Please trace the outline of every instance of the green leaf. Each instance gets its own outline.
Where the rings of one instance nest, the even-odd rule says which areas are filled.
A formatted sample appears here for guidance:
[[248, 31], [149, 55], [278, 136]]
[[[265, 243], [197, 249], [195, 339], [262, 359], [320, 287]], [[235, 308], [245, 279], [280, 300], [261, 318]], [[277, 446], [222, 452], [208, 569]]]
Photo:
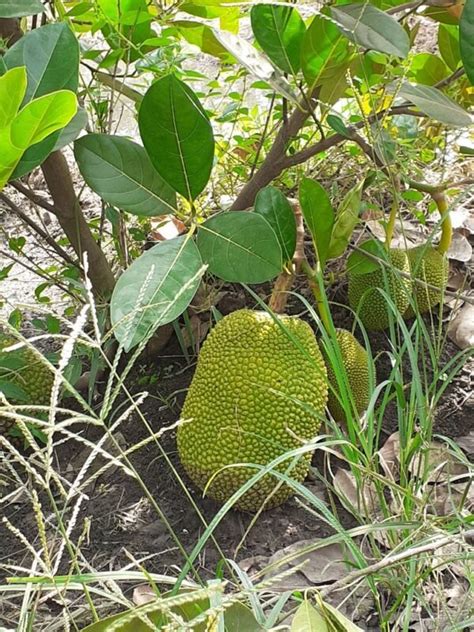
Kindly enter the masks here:
[[328, 195], [324, 188], [316, 181], [308, 178], [303, 178], [300, 183], [299, 192], [299, 199], [303, 216], [312, 236], [321, 270], [323, 270], [326, 262], [334, 223], [334, 212]]
[[185, 235], [158, 244], [143, 254], [119, 277], [113, 292], [111, 302], [111, 317], [115, 336], [127, 351], [142, 341], [148, 335], [159, 327], [174, 320], [186, 309], [196, 292], [205, 268], [198, 250], [193, 240]]
[[295, 252], [296, 244], [296, 224], [294, 212], [290, 204], [287, 199], [281, 191], [271, 186], [267, 186], [259, 191], [256, 197], [254, 208], [254, 212], [264, 217], [273, 229], [279, 241], [284, 262], [291, 261]]
[[461, 60], [459, 41], [459, 30], [457, 26], [442, 24], [440, 24], [438, 28], [438, 48], [443, 59], [452, 71], [456, 70]]
[[424, 113], [430, 117], [443, 123], [453, 126], [466, 127], [471, 125], [472, 121], [471, 117], [467, 112], [437, 89], [433, 87], [411, 84], [405, 81], [397, 95], [410, 101], [420, 109]]
[[359, 248], [359, 250], [351, 253], [347, 260], [347, 270], [353, 275], [364, 275], [380, 269], [380, 264], [376, 261], [364, 255], [364, 251], [383, 260], [388, 260], [387, 252], [382, 243], [376, 239], [372, 239], [364, 242]]
[[317, 606], [324, 616], [324, 620], [329, 624], [331, 630], [339, 632], [364, 632], [363, 629], [356, 625], [330, 604], [326, 602], [322, 602]]
[[197, 243], [204, 262], [208, 264], [209, 271], [225, 281], [247, 283], [260, 283], [270, 280], [280, 273], [283, 265], [281, 248], [277, 237], [272, 227], [261, 215], [246, 211], [222, 212], [210, 218], [199, 229]]
[[370, 49], [403, 58], [407, 56], [410, 49], [409, 37], [404, 28], [391, 16], [369, 4], [363, 3], [356, 3], [331, 8], [331, 14], [336, 21], [342, 33], [351, 41], [365, 49]]
[[50, 153], [60, 149], [71, 143], [78, 136], [80, 132], [87, 124], [87, 112], [82, 108], [78, 108], [77, 113], [66, 127], [59, 131], [55, 132], [40, 142], [27, 149], [14, 171], [10, 179], [17, 179], [25, 175], [43, 163]]
[[143, 98], [139, 112], [139, 129], [146, 150], [155, 168], [164, 180], [176, 191], [189, 200], [195, 199], [202, 191], [209, 180], [214, 158], [214, 139], [211, 124], [198, 99], [191, 89], [171, 73], [159, 80], [150, 87]]
[[474, 84], [474, 0], [466, 0], [459, 24], [459, 37], [460, 55], [467, 75], [471, 83]]
[[359, 213], [364, 182], [363, 180], [350, 190], [346, 195], [338, 208], [336, 215], [329, 248], [327, 255], [327, 260], [341, 256], [346, 249], [355, 227], [359, 221]]
[[66, 90], [61, 90], [35, 99], [27, 104], [14, 119], [11, 125], [11, 142], [15, 147], [23, 150], [31, 145], [39, 142], [53, 132], [66, 126], [76, 113], [77, 109], [77, 99], [73, 92]]
[[427, 85], [434, 85], [449, 75], [449, 69], [441, 58], [435, 55], [428, 53], [421, 53], [416, 55], [412, 58], [408, 73], [408, 76], [413, 79], [416, 83]]
[[30, 400], [29, 394], [20, 387], [18, 385], [8, 381], [0, 379], [0, 390], [6, 397], [8, 399], [15, 403], [28, 403]]
[[25, 101], [59, 90], [65, 89], [76, 92], [78, 85], [79, 51], [78, 41], [66, 23], [56, 23], [43, 26], [30, 32], [19, 40], [6, 54], [4, 59], [8, 68], [24, 65], [27, 67], [28, 79], [28, 86]]
[[282, 73], [272, 65], [266, 56], [261, 53], [253, 46], [242, 37], [219, 29], [213, 29], [215, 35], [221, 43], [249, 73], [269, 84], [275, 91], [294, 103], [298, 103], [298, 99], [290, 84]]
[[345, 137], [350, 138], [351, 136], [350, 131], [339, 116], [335, 115], [328, 115], [326, 119], [328, 124], [335, 132], [340, 134]]
[[143, 147], [123, 137], [103, 134], [87, 134], [75, 142], [74, 151], [77, 163], [86, 183], [104, 200], [110, 204], [135, 215], [156, 216], [176, 211], [176, 194], [156, 171]]
[[177, 27], [179, 31], [182, 35], [189, 43], [199, 47], [202, 52], [213, 56], [219, 59], [225, 63], [235, 63], [235, 59], [219, 41], [210, 27], [200, 22], [189, 20], [177, 20], [172, 22], [173, 26]]
[[9, 18], [29, 16], [41, 13], [44, 11], [44, 7], [40, 0], [0, 0], [0, 18]]
[[18, 112], [24, 97], [26, 91], [27, 79], [26, 71], [25, 67], [19, 67], [10, 70], [0, 77], [0, 128], [8, 126], [16, 116]]
[[256, 39], [262, 49], [276, 66], [285, 72], [291, 74], [297, 74], [300, 68], [300, 54], [302, 42], [306, 31], [306, 27], [299, 13], [294, 8], [267, 4], [257, 4], [251, 8], [251, 26]]
[[305, 599], [298, 608], [292, 622], [290, 632], [329, 632], [329, 629], [323, 617], [311, 604], [308, 599]]
[[304, 37], [301, 54], [302, 69], [307, 84], [311, 88], [325, 82], [338, 74], [347, 67], [350, 58], [347, 40], [341, 35], [339, 30], [327, 16], [321, 14], [314, 17]]
[[39, 142], [57, 130], [65, 126], [73, 117], [77, 109], [77, 103], [76, 96], [71, 91], [58, 91], [33, 100], [26, 105], [13, 120], [9, 126], [0, 130], [0, 145], [2, 149], [0, 156], [0, 190], [11, 176], [16, 166], [20, 160], [24, 152], [29, 146]]

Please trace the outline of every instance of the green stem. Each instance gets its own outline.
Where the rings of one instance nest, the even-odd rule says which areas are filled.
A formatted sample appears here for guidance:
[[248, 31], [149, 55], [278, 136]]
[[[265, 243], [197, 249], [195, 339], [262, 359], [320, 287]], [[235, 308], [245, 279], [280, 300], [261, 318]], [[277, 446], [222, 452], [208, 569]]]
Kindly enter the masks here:
[[386, 227], [385, 232], [385, 247], [387, 251], [389, 251], [392, 240], [395, 227], [395, 223], [398, 213], [399, 207], [398, 196], [398, 192], [395, 192], [389, 217]]
[[321, 275], [321, 269], [319, 263], [317, 265], [315, 269], [311, 267], [306, 258], [304, 258], [301, 265], [301, 269], [305, 274], [309, 282], [310, 287], [316, 300], [317, 307], [323, 325], [328, 333], [331, 329], [331, 319], [327, 305], [319, 283]]
[[441, 238], [437, 248], [438, 252], [445, 254], [448, 250], [451, 244], [453, 232], [452, 222], [450, 217], [448, 201], [444, 192], [438, 192], [431, 195], [436, 204], [442, 219], [441, 230]]

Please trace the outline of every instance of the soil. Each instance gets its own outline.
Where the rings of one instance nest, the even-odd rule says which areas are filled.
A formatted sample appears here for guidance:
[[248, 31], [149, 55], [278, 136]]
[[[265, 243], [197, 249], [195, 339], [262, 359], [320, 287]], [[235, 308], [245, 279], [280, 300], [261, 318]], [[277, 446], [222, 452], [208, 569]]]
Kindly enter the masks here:
[[[183, 551], [175, 542], [163, 519], [159, 518], [138, 482], [115, 467], [100, 476], [87, 491], [88, 498], [82, 505], [74, 535], [79, 536], [86, 518], [90, 519], [90, 532], [81, 547], [82, 555], [96, 571], [118, 570], [129, 564], [133, 571], [140, 569], [139, 561], [147, 558], [145, 566], [149, 572], [167, 573], [175, 576], [203, 532], [206, 524], [216, 515], [219, 506], [205, 497], [190, 483], [181, 467], [176, 451], [175, 430], [163, 434], [159, 446], [151, 442], [132, 453], [131, 462], [180, 541]], [[193, 566], [202, 578], [215, 577], [217, 567], [223, 556], [238, 560], [268, 556], [285, 547], [301, 540], [327, 537], [334, 531], [324, 521], [306, 510], [294, 499], [280, 507], [264, 512], [245, 536], [253, 516], [232, 510], [225, 516], [215, 531], [220, 550], [210, 541]], [[163, 351], [155, 360], [145, 356], [138, 361], [128, 379], [128, 388], [133, 395], [147, 390], [150, 394], [141, 407], [144, 417], [154, 432], [172, 425], [177, 419], [195, 367], [196, 358], [186, 361], [174, 336]], [[445, 391], [434, 421], [433, 432], [453, 438], [471, 432], [473, 420], [472, 390], [469, 385], [470, 373], [467, 365]], [[0, 575], [9, 577], [15, 573], [11, 566], [31, 568], [31, 556], [23, 544], [4, 524], [0, 524]], [[26, 495], [21, 495], [7, 506], [5, 515], [37, 550], [41, 548], [36, 521]], [[56, 471], [70, 480], [79, 470], [89, 451], [77, 440], [71, 439], [57, 446], [54, 454]], [[371, 334], [372, 353], [377, 357], [378, 381], [386, 379], [390, 371], [389, 342], [385, 332]], [[149, 431], [135, 414], [120, 425], [120, 439], [126, 447], [138, 444], [149, 436]], [[226, 286], [218, 308], [224, 314], [254, 302], [239, 286]], [[395, 407], [388, 409], [384, 422], [382, 441], [398, 427]], [[351, 322], [346, 309], [335, 305], [333, 315], [337, 326], [350, 328]], [[12, 611], [6, 602], [0, 608], [0, 624], [12, 625]], [[356, 525], [355, 520], [342, 508], [338, 506], [339, 518], [345, 529]], [[304, 306], [296, 296], [291, 296], [287, 311], [294, 314], [304, 312]], [[331, 300], [342, 304], [346, 302], [346, 287], [337, 284]], [[459, 351], [448, 339], [442, 353], [442, 363]], [[95, 442], [102, 435], [99, 429], [88, 426], [82, 435]], [[307, 483], [321, 497], [326, 493], [314, 474]], [[45, 616], [54, 614], [57, 605], [51, 600], [40, 605]], [[269, 287], [263, 286], [256, 289], [261, 298], [267, 299]], [[322, 454], [316, 453], [314, 460], [315, 467], [323, 468]], [[200, 517], [184, 492], [189, 493], [201, 513]], [[184, 491], [172, 469], [176, 469], [186, 486]], [[308, 293], [302, 281], [296, 288], [303, 295]], [[64, 562], [58, 572], [68, 572], [68, 566]], [[406, 380], [411, 379], [406, 366]], [[44, 508], [48, 516], [47, 503]]]

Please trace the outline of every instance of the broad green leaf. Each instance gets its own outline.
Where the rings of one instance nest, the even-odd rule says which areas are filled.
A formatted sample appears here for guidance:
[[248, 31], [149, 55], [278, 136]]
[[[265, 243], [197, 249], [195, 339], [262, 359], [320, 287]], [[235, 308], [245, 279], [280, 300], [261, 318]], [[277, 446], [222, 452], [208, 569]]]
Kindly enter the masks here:
[[279, 241], [283, 257], [284, 262], [291, 261], [295, 252], [296, 244], [296, 224], [294, 212], [290, 204], [287, 199], [281, 191], [271, 186], [267, 186], [259, 191], [256, 197], [254, 208], [254, 212], [264, 217], [273, 229]]
[[304, 76], [308, 85], [312, 88], [327, 81], [340, 73], [347, 67], [350, 57], [348, 43], [333, 22], [326, 15], [322, 14], [314, 17], [303, 39], [301, 55], [301, 63]]
[[24, 150], [31, 145], [39, 142], [53, 132], [66, 126], [77, 112], [77, 99], [73, 92], [66, 90], [61, 90], [37, 98], [30, 102], [20, 111], [11, 124], [11, 142], [17, 148]]
[[383, 244], [376, 239], [370, 239], [362, 243], [358, 250], [351, 253], [347, 260], [347, 270], [353, 275], [364, 275], [380, 269], [380, 264], [373, 259], [364, 255], [364, 251], [383, 260], [387, 260], [387, 252]]
[[364, 184], [363, 180], [349, 191], [344, 198], [337, 210], [329, 248], [327, 255], [327, 260], [341, 256], [346, 249], [355, 227], [359, 221], [359, 215], [362, 191]]
[[124, 137], [101, 134], [88, 134], [75, 142], [74, 152], [80, 171], [86, 182], [103, 200], [112, 205], [136, 215], [156, 216], [176, 211], [176, 194], [156, 171], [144, 149], [139, 145]]
[[10, 124], [17, 114], [24, 97], [26, 90], [27, 80], [26, 69], [23, 67], [18, 67], [10, 70], [0, 77], [0, 128], [5, 127]]
[[356, 3], [331, 8], [331, 14], [336, 21], [342, 33], [351, 41], [365, 49], [373, 49], [391, 55], [403, 58], [407, 56], [410, 49], [409, 37], [404, 28], [391, 16], [371, 5], [366, 3]]
[[66, 127], [62, 129], [52, 151], [56, 151], [72, 143], [79, 135], [82, 130], [86, 127], [88, 120], [87, 111], [83, 108], [79, 107], [77, 113]]
[[412, 84], [404, 82], [398, 94], [401, 97], [410, 101], [424, 113], [430, 117], [443, 123], [453, 126], [466, 127], [471, 125], [472, 119], [468, 113], [453, 101], [437, 89], [433, 87]]
[[435, 55], [428, 53], [421, 53], [414, 56], [411, 60], [408, 75], [411, 78], [417, 83], [427, 85], [434, 85], [449, 75], [449, 69], [441, 58]]
[[113, 292], [111, 302], [111, 317], [115, 336], [127, 351], [142, 341], [148, 335], [159, 327], [174, 320], [186, 309], [196, 292], [205, 269], [198, 250], [193, 240], [189, 236], [185, 235], [173, 239], [161, 242], [143, 254], [119, 277]]
[[4, 394], [6, 398], [16, 402], [17, 403], [27, 403], [31, 401], [31, 399], [27, 392], [17, 385], [6, 379], [6, 380], [0, 378], [0, 391]]
[[0, 0], [0, 18], [9, 18], [29, 16], [41, 13], [44, 11], [44, 7], [40, 0]]
[[328, 251], [330, 245], [334, 222], [334, 212], [328, 195], [324, 188], [316, 181], [308, 178], [303, 178], [300, 183], [299, 192], [299, 199], [304, 220], [310, 231], [315, 246], [316, 252], [321, 269], [323, 271], [327, 259]]
[[40, 165], [49, 155], [53, 150], [60, 137], [60, 131], [56, 131], [40, 142], [28, 148], [23, 154], [10, 179], [17, 179], [27, 174]]
[[0, 156], [0, 190], [10, 178], [23, 154], [29, 146], [39, 142], [57, 130], [63, 128], [73, 117], [77, 109], [77, 103], [76, 96], [71, 91], [58, 91], [33, 100], [26, 105], [13, 120], [9, 126], [0, 130], [0, 145], [2, 149]]
[[457, 26], [452, 25], [440, 24], [438, 28], [438, 48], [443, 59], [452, 71], [456, 70], [461, 60], [459, 41], [459, 30]]
[[261, 48], [275, 65], [286, 73], [297, 74], [300, 68], [300, 55], [301, 47], [306, 28], [304, 23], [298, 12], [291, 7], [277, 6], [270, 4], [257, 4], [251, 8], [251, 24], [254, 35]]
[[144, 146], [155, 168], [164, 180], [176, 191], [189, 200], [195, 199], [202, 191], [208, 182], [213, 163], [214, 153], [214, 139], [211, 124], [198, 99], [191, 89], [171, 73], [160, 79], [149, 88], [142, 101], [139, 112], [139, 127]]
[[467, 75], [471, 83], [474, 84], [474, 0], [466, 0], [459, 24], [459, 37], [460, 55]]
[[329, 632], [329, 629], [322, 615], [311, 604], [308, 599], [305, 599], [298, 608], [292, 621], [290, 632]]
[[98, 4], [106, 18], [116, 25], [124, 25], [133, 26], [148, 22], [152, 19], [147, 10], [147, 6], [145, 0], [98, 0]]
[[77, 113], [66, 127], [59, 131], [55, 132], [39, 143], [32, 146], [26, 150], [11, 177], [11, 179], [16, 179], [25, 175], [43, 163], [46, 158], [54, 151], [58, 150], [73, 142], [87, 123], [87, 112], [82, 108], [78, 108]]
[[4, 59], [8, 68], [25, 65], [27, 69], [28, 77], [28, 84], [25, 101], [62, 89], [66, 89], [75, 92], [78, 86], [79, 46], [77, 39], [64, 21], [63, 23], [49, 24], [31, 31], [17, 42], [6, 54]]
[[266, 82], [277, 92], [291, 101], [297, 103], [298, 99], [290, 84], [282, 73], [272, 65], [266, 56], [261, 53], [253, 46], [242, 37], [219, 29], [213, 29], [215, 35], [218, 40], [249, 73]]
[[204, 262], [208, 264], [209, 271], [225, 281], [247, 283], [260, 283], [270, 280], [280, 273], [283, 265], [281, 248], [277, 237], [272, 227], [260, 214], [244, 211], [235, 211], [221, 213], [208, 219], [199, 229], [197, 243]]
[[216, 37], [213, 30], [208, 26], [197, 21], [185, 20], [177, 20], [172, 23], [189, 43], [199, 47], [202, 52], [213, 56], [221, 60], [226, 63], [235, 63], [235, 59], [219, 41]]

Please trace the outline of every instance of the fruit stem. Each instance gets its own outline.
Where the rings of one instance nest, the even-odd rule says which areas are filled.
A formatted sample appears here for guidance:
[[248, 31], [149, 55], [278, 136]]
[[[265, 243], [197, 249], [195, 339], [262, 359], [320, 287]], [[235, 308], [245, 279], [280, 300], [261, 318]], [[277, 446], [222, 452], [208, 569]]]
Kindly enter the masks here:
[[393, 236], [395, 226], [395, 222], [398, 214], [399, 208], [398, 196], [396, 192], [393, 200], [389, 217], [385, 230], [385, 250], [389, 251]]
[[435, 192], [431, 194], [441, 216], [441, 238], [437, 248], [438, 252], [445, 254], [448, 250], [451, 244], [453, 231], [452, 223], [450, 215], [448, 202], [444, 191], [439, 192]]
[[320, 264], [317, 264], [315, 269], [312, 268], [306, 258], [304, 258], [301, 263], [301, 268], [308, 280], [311, 289], [315, 298], [319, 314], [323, 325], [327, 332], [331, 332], [331, 319], [328, 308], [326, 299], [320, 285], [322, 281], [322, 276]]

